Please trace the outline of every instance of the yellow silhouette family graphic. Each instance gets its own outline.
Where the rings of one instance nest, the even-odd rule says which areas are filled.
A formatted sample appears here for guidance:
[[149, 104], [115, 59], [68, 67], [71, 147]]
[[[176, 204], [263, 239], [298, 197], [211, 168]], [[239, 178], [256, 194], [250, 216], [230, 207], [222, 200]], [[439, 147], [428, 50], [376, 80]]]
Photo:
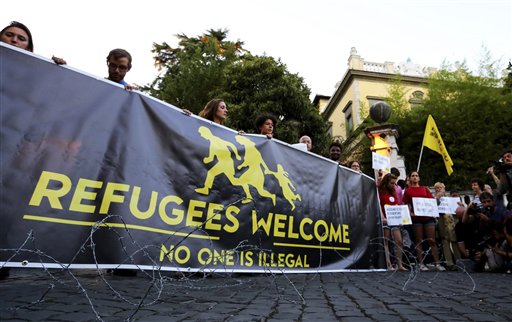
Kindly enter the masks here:
[[[288, 174], [280, 164], [277, 165], [277, 171], [271, 171], [268, 167], [258, 149], [256, 148], [255, 143], [246, 137], [239, 135], [236, 136], [236, 141], [245, 148], [245, 155], [242, 163], [235, 168], [235, 163], [233, 159], [233, 155], [237, 160], [241, 160], [237, 147], [232, 143], [217, 137], [213, 135], [209, 128], [203, 126], [198, 129], [201, 136], [210, 142], [209, 155], [203, 159], [203, 164], [210, 164], [216, 159], [217, 161], [208, 171], [203, 187], [194, 190], [198, 193], [207, 195], [213, 185], [213, 181], [218, 175], [224, 174], [233, 186], [241, 186], [247, 198], [241, 202], [246, 203], [251, 202], [253, 198], [250, 189], [250, 185], [256, 190], [261, 197], [265, 197], [272, 200], [273, 205], [276, 205], [276, 195], [265, 189], [265, 183], [266, 175], [273, 175], [279, 184], [283, 196], [291, 205], [291, 210], [295, 209], [295, 200], [301, 200], [300, 195], [295, 193], [296, 189], [289, 179]], [[239, 177], [235, 177], [236, 170], [241, 170], [248, 168]]]

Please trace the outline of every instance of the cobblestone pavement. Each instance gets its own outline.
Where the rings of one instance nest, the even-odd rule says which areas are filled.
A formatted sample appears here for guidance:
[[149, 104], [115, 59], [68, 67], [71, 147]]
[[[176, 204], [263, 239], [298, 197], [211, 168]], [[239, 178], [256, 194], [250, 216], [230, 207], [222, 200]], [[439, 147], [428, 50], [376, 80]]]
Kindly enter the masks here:
[[0, 321], [244, 321], [512, 321], [512, 275], [489, 273], [443, 272], [364, 272], [280, 275], [250, 274], [199, 276], [191, 276], [179, 279], [173, 272], [155, 276], [140, 272], [136, 277], [121, 277], [94, 270], [46, 271], [42, 269], [17, 269], [11, 269], [11, 276], [0, 281]]

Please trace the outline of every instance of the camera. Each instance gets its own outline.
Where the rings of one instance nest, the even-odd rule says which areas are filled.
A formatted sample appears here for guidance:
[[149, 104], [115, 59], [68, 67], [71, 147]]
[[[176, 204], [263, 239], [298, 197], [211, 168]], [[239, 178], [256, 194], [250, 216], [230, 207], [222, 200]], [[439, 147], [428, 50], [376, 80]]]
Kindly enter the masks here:
[[472, 206], [468, 208], [468, 214], [474, 215], [480, 213], [486, 213], [486, 211], [485, 207], [481, 204], [473, 204]]
[[505, 173], [510, 169], [512, 169], [512, 166], [508, 164], [504, 163], [502, 159], [498, 160], [490, 161], [492, 163], [496, 173]]
[[496, 245], [497, 241], [492, 235], [485, 235], [481, 240], [478, 244], [477, 242], [476, 250], [478, 250], [480, 251], [490, 246], [492, 247], [492, 246]]

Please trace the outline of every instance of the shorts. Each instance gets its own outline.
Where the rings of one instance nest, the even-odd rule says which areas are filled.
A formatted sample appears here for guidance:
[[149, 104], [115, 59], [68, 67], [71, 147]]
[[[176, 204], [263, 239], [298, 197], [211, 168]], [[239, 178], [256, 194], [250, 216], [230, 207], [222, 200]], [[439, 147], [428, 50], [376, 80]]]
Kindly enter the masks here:
[[436, 225], [436, 219], [434, 218], [429, 218], [429, 219], [424, 221], [418, 222], [413, 222], [413, 226], [423, 226]]

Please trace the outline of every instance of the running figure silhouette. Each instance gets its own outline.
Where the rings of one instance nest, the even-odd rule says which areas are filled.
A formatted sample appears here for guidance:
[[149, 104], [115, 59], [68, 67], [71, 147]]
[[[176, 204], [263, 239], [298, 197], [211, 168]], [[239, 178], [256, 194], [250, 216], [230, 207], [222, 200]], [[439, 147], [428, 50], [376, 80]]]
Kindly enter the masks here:
[[221, 139], [213, 135], [209, 128], [202, 126], [198, 129], [201, 136], [210, 142], [209, 155], [203, 159], [203, 163], [206, 164], [213, 162], [216, 157], [218, 162], [213, 167], [209, 169], [204, 183], [204, 187], [195, 189], [196, 192], [202, 194], [207, 195], [212, 187], [214, 178], [223, 173], [233, 185], [238, 185], [238, 178], [235, 177], [235, 167], [232, 155], [233, 152], [237, 160], [241, 160], [241, 158], [236, 147], [233, 143]]

